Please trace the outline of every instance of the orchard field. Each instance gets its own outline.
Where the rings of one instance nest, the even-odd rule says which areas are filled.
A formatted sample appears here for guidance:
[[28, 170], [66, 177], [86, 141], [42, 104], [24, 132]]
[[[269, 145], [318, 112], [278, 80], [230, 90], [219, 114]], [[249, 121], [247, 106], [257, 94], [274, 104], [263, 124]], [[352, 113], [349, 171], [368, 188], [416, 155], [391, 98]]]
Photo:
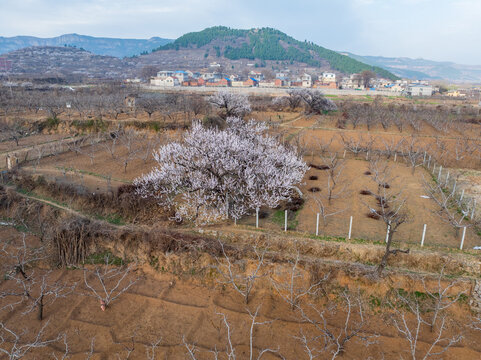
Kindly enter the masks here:
[[[23, 357], [64, 358], [197, 359], [226, 358], [305, 359], [320, 358], [397, 358], [403, 353], [411, 358], [473, 359], [481, 356], [478, 306], [481, 307], [480, 263], [481, 229], [481, 119], [478, 106], [458, 101], [357, 96], [324, 98], [319, 106], [314, 94], [293, 91], [285, 97], [250, 96], [241, 112], [213, 100], [216, 94], [158, 93], [129, 88], [108, 86], [70, 92], [41, 93], [20, 91], [1, 106], [0, 269], [0, 347], [9, 359], [14, 350]], [[174, 142], [183, 141], [197, 119], [204, 129], [228, 129], [225, 118], [238, 115], [266, 127], [266, 134], [304, 161], [307, 169], [289, 200], [283, 200], [273, 207], [264, 204], [234, 216], [215, 213], [216, 221], [204, 223], [178, 214], [184, 204], [166, 207], [151, 197], [141, 197], [137, 180], [159, 165], [152, 153]], [[385, 252], [390, 256], [379, 270]], [[184, 190], [194, 179], [182, 184]], [[172, 201], [181, 201], [179, 192]]]

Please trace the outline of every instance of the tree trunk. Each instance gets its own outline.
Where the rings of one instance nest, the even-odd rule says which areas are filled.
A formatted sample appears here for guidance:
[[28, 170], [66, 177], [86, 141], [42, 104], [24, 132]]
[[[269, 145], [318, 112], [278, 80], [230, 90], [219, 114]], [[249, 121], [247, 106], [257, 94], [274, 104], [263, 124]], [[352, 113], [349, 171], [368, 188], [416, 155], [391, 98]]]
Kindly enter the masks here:
[[40, 300], [38, 306], [38, 320], [43, 320], [43, 306], [44, 308], [43, 299], [43, 294], [40, 298]]
[[378, 276], [381, 276], [383, 271], [387, 265], [387, 263], [390, 253], [390, 248], [392, 240], [393, 233], [392, 230], [390, 230], [388, 236], [388, 240], [386, 244], [386, 247], [385, 252], [382, 258], [380, 263], [377, 268], [377, 272]]

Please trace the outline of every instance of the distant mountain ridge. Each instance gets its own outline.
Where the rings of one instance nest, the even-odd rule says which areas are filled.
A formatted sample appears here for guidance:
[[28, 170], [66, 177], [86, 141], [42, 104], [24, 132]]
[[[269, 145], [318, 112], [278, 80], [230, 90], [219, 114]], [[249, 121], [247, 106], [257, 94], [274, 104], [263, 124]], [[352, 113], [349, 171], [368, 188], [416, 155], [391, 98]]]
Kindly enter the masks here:
[[30, 36], [0, 37], [0, 54], [2, 54], [24, 48], [35, 46], [65, 46], [81, 48], [98, 55], [104, 55], [117, 57], [121, 58], [135, 55], [139, 55], [142, 53], [149, 52], [153, 49], [171, 42], [174, 40], [157, 37], [153, 37], [149, 39], [127, 39], [115, 38], [97, 37], [75, 34], [66, 34], [57, 37], [47, 38], [41, 38]]
[[340, 52], [360, 61], [364, 62], [373, 66], [378, 66], [390, 71], [400, 77], [413, 79], [428, 80], [447, 80], [453, 82], [460, 82], [481, 83], [481, 65], [463, 65], [450, 62], [442, 62], [423, 59], [413, 59], [405, 57], [393, 58], [394, 57], [371, 56], [361, 56], [346, 52]]

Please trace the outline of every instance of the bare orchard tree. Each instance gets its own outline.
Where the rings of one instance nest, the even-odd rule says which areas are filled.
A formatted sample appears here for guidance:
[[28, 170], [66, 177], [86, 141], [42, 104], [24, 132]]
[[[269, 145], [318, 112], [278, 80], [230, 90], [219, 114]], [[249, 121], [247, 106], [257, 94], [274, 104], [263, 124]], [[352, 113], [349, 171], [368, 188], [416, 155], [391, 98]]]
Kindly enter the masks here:
[[223, 90], [216, 93], [216, 94], [208, 98], [208, 102], [215, 106], [220, 111], [219, 115], [224, 119], [235, 116], [237, 117], [241, 117], [250, 112], [251, 108], [249, 101], [246, 96], [242, 94], [237, 94]]
[[196, 94], [192, 94], [187, 100], [188, 106], [192, 112], [194, 116], [194, 117], [198, 117], [199, 115], [204, 114], [207, 112], [207, 107], [208, 109], [207, 103], [202, 95]]
[[377, 193], [375, 197], [378, 205], [374, 209], [370, 204], [365, 204], [369, 209], [370, 213], [385, 222], [387, 235], [385, 251], [380, 263], [377, 268], [377, 273], [379, 277], [387, 265], [390, 255], [395, 255], [399, 253], [409, 253], [409, 249], [405, 250], [397, 249], [391, 249], [394, 235], [402, 224], [410, 221], [410, 217], [406, 207], [407, 200], [403, 195], [402, 189], [397, 191], [392, 189], [392, 182], [394, 179], [391, 175], [389, 164], [379, 160], [372, 160], [370, 163], [370, 169], [372, 173], [372, 178], [377, 185]]
[[404, 141], [403, 152], [407, 160], [407, 164], [411, 167], [412, 174], [414, 175], [416, 167], [423, 165], [422, 161], [424, 150], [416, 136], [412, 135], [410, 138]]
[[286, 97], [286, 100], [288, 104], [290, 109], [293, 110], [297, 109], [301, 104], [302, 103], [302, 99], [299, 93], [299, 92], [294, 89], [288, 91], [288, 97]]
[[424, 181], [424, 188], [428, 195], [439, 207], [435, 213], [442, 221], [451, 225], [454, 229], [456, 233], [456, 236], [459, 236], [459, 230], [464, 227], [469, 228], [475, 226], [480, 223], [480, 219], [473, 217], [473, 219], [469, 219], [469, 210], [466, 203], [458, 203], [455, 198], [456, 194], [454, 192], [444, 189], [441, 184], [436, 182]]
[[4, 323], [0, 322], [0, 354], [4, 355], [7, 360], [16, 360], [21, 359], [33, 350], [46, 347], [62, 339], [62, 335], [57, 336], [56, 338], [48, 339], [45, 338], [45, 330], [48, 325], [48, 321], [41, 327], [39, 331], [30, 336], [27, 330], [19, 331], [13, 329], [6, 326]]
[[162, 107], [161, 99], [159, 98], [158, 94], [154, 93], [147, 93], [143, 94], [137, 99], [136, 104], [138, 108], [144, 111], [148, 114], [149, 119], [151, 118], [152, 114], [156, 112], [156, 111], [160, 111]]
[[[247, 310], [250, 319], [248, 323], [247, 323], [249, 331], [248, 336], [249, 350], [247, 354], [241, 353], [236, 347], [232, 338], [234, 330], [227, 317], [224, 313], [217, 313], [222, 319], [225, 330], [225, 348], [224, 353], [227, 359], [231, 360], [235, 360], [239, 358], [253, 360], [259, 360], [263, 358], [263, 356], [269, 353], [274, 354], [279, 354], [279, 348], [275, 349], [268, 348], [258, 349], [254, 347], [255, 331], [258, 326], [272, 323], [274, 321], [258, 321], [259, 313], [261, 306], [260, 304], [253, 313], [248, 308]], [[182, 341], [186, 349], [188, 358], [192, 360], [197, 360], [197, 353], [199, 352], [197, 348], [194, 344], [190, 344], [186, 341], [184, 335]], [[221, 357], [219, 350], [215, 349], [208, 351], [213, 354], [213, 358], [217, 360]]]
[[362, 153], [360, 152], [364, 151], [364, 147], [363, 145], [364, 139], [360, 136], [356, 138], [352, 137], [348, 137], [343, 134], [341, 134], [341, 140], [346, 151], [349, 151], [356, 155]]
[[[58, 360], [67, 360], [71, 358], [69, 345], [67, 333], [60, 335], [58, 340], [63, 340], [63, 345], [64, 349], [62, 353], [60, 355], [53, 353], [52, 354], [53, 359]], [[85, 360], [90, 360], [92, 357], [94, 353], [95, 345], [95, 337], [91, 337], [90, 343], [89, 350], [85, 352]], [[84, 335], [79, 333], [81, 332], [77, 329], [75, 334], [77, 338], [84, 337]], [[127, 356], [126, 360], [129, 358]], [[119, 359], [120, 360], [120, 356]]]
[[332, 206], [328, 204], [328, 200], [326, 198], [326, 192], [316, 192], [309, 195], [309, 197], [313, 202], [311, 206], [317, 215], [319, 213], [322, 223], [324, 230], [328, 226], [330, 218], [343, 212], [347, 210], [347, 208], [342, 208], [340, 209], [336, 207]]
[[76, 283], [70, 284], [53, 280], [52, 271], [35, 271], [30, 267], [35, 263], [46, 258], [43, 247], [37, 248], [28, 247], [25, 240], [25, 235], [22, 233], [23, 237], [20, 245], [10, 244], [4, 244], [1, 250], [2, 255], [1, 258], [6, 267], [5, 279], [10, 282], [9, 289], [0, 293], [0, 298], [16, 299], [1, 308], [11, 308], [23, 302], [26, 306], [24, 314], [30, 313], [36, 310], [40, 321], [44, 319], [44, 307], [54, 303], [57, 299], [66, 297], [70, 295], [76, 287]]
[[27, 314], [36, 311], [38, 320], [44, 320], [44, 306], [53, 304], [57, 299], [66, 297], [72, 294], [76, 287], [76, 283], [70, 284], [52, 280], [52, 271], [47, 272], [42, 274], [36, 274], [32, 272], [27, 279], [20, 276], [16, 276], [15, 280], [20, 291], [27, 303], [27, 307], [23, 314]]
[[[455, 286], [460, 285], [460, 280], [455, 278], [455, 280], [446, 278], [444, 272], [445, 266], [443, 266], [439, 274], [437, 275], [434, 289], [427, 284], [425, 276], [421, 278], [423, 286], [424, 292], [428, 296], [427, 300], [429, 308], [429, 314], [431, 314], [431, 318], [429, 321], [426, 317], [426, 322], [430, 327], [432, 332], [434, 331], [439, 319], [446, 315], [446, 310], [460, 300], [463, 296], [467, 295], [465, 290], [457, 291], [453, 294]], [[443, 284], [444, 281], [447, 285]]]
[[4, 120], [0, 122], [0, 141], [9, 140], [14, 140], [16, 144], [16, 146], [19, 146], [19, 142], [22, 137], [25, 136], [26, 132], [25, 131], [18, 120], [15, 120], [12, 124], [8, 123]]
[[140, 139], [139, 134], [134, 130], [129, 129], [124, 131], [118, 139], [118, 148], [124, 150], [122, 155], [117, 155], [116, 159], [123, 167], [125, 174], [127, 169], [128, 164], [138, 157], [142, 150], [142, 145]]
[[381, 138], [385, 149], [384, 154], [386, 155], [387, 159], [389, 159], [395, 156], [399, 151], [403, 144], [404, 140], [405, 139], [402, 139], [398, 141], [395, 140], [393, 136], [388, 140]]
[[[432, 326], [432, 320], [427, 320], [430, 315], [429, 310], [418, 296], [411, 294], [407, 294], [397, 291], [397, 301], [391, 304], [394, 313], [390, 317], [391, 322], [401, 337], [407, 341], [409, 357], [413, 360], [425, 360], [433, 357], [437, 358], [446, 352], [452, 346], [461, 341], [463, 337], [456, 331], [453, 332], [457, 335], [447, 336], [444, 334], [449, 331], [449, 321], [445, 313], [437, 317], [437, 323], [435, 327]], [[431, 337], [429, 346], [425, 350], [420, 346], [421, 334], [427, 333], [423, 329], [431, 330]], [[422, 342], [427, 342], [424, 338]]]
[[290, 199], [293, 191], [300, 192], [295, 185], [301, 181], [308, 167], [296, 152], [282, 145], [273, 137], [267, 134], [267, 127], [252, 120], [247, 122], [239, 118], [227, 118], [227, 129], [206, 128], [198, 121], [194, 122], [190, 130], [186, 132], [181, 142], [172, 142], [163, 146], [153, 155], [158, 165], [151, 173], [134, 180], [140, 195], [144, 197], [154, 196], [162, 205], [175, 208], [176, 213], [175, 218], [179, 221], [186, 219], [201, 224], [209, 223], [228, 218], [238, 219], [252, 210], [263, 206], [276, 207], [281, 201]]
[[328, 280], [330, 274], [328, 273], [322, 278], [308, 285], [304, 285], [307, 281], [302, 274], [301, 270], [299, 267], [300, 253], [297, 251], [296, 257], [288, 262], [290, 266], [287, 276], [287, 281], [280, 281], [271, 279], [271, 281], [278, 294], [290, 305], [293, 311], [299, 304], [300, 300], [308, 296], [316, 296], [320, 290], [323, 283]]
[[[301, 329], [300, 337], [296, 337], [302, 344], [309, 359], [313, 359], [323, 354], [329, 354], [327, 358], [334, 359], [341, 357], [345, 353], [347, 344], [354, 341], [367, 347], [376, 342], [377, 335], [373, 335], [367, 334], [367, 330], [368, 322], [365, 313], [365, 304], [359, 292], [351, 293], [347, 291], [343, 291], [339, 296], [340, 302], [335, 304], [329, 303], [326, 308], [312, 304], [302, 304], [297, 307], [303, 320], [314, 327], [315, 331], [314, 335], [311, 337], [306, 336]], [[343, 324], [341, 327], [329, 325], [329, 318], [337, 315], [341, 315], [343, 319]]]
[[4, 241], [2, 245], [1, 243], [0, 254], [1, 265], [0, 270], [5, 273], [7, 277], [14, 277], [20, 274], [24, 279], [28, 279], [27, 273], [27, 269], [33, 264], [39, 261], [46, 259], [47, 255], [44, 247], [28, 247], [26, 241], [26, 234], [22, 232], [22, 238], [18, 244], [8, 241]]
[[245, 303], [248, 304], [250, 299], [251, 293], [257, 280], [263, 276], [264, 276], [260, 271], [266, 266], [264, 257], [267, 249], [260, 251], [256, 245], [253, 246], [253, 250], [256, 259], [254, 260], [255, 264], [251, 270], [244, 269], [245, 274], [239, 263], [234, 263], [232, 259], [227, 255], [224, 244], [219, 240], [220, 245], [222, 250], [223, 258], [216, 258], [217, 262], [216, 269], [224, 279], [223, 281], [219, 281], [219, 283], [232, 286], [234, 290], [240, 294], [244, 299]]
[[332, 152], [328, 151], [322, 158], [325, 164], [329, 167], [327, 170], [327, 184], [325, 190], [327, 200], [330, 206], [332, 201], [332, 200], [344, 196], [346, 192], [349, 184], [342, 179], [342, 173], [344, 169], [345, 165], [345, 160], [338, 158], [337, 152]]
[[129, 276], [134, 268], [134, 264], [115, 266], [109, 256], [106, 256], [103, 265], [96, 266], [92, 269], [84, 268], [84, 283], [88, 291], [85, 295], [93, 297], [99, 300], [101, 308], [103, 311], [114, 301], [120, 296], [127, 291], [140, 279], [139, 277], [131, 278], [129, 280]]

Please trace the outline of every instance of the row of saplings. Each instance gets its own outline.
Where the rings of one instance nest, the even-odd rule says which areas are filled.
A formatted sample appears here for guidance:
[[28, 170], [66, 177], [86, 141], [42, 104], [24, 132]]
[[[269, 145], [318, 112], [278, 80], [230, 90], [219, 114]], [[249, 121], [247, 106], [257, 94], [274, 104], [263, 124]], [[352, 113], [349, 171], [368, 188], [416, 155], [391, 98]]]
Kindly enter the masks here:
[[[458, 291], [464, 287], [459, 280], [446, 280], [442, 269], [433, 287], [427, 285], [428, 279], [421, 277], [412, 279], [422, 286], [423, 292], [408, 292], [402, 289], [394, 289], [382, 300], [371, 297], [369, 303], [360, 290], [350, 291], [346, 288], [334, 287], [330, 272], [319, 270], [319, 264], [309, 264], [298, 253], [286, 263], [281, 273], [269, 273], [268, 269], [274, 255], [268, 252], [269, 244], [255, 245], [241, 253], [233, 247], [212, 238], [216, 243], [212, 267], [217, 272], [216, 281], [221, 289], [228, 287], [238, 294], [240, 300], [245, 304], [249, 327], [248, 336], [240, 341], [241, 345], [232, 340], [238, 325], [230, 321], [226, 313], [218, 313], [223, 326], [221, 343], [214, 350], [220, 358], [247, 358], [241, 354], [240, 346], [249, 345], [249, 358], [261, 358], [269, 353], [285, 358], [278, 343], [271, 347], [261, 348], [255, 344], [255, 334], [264, 326], [273, 326], [284, 321], [298, 322], [300, 327], [299, 334], [293, 334], [303, 352], [298, 358], [336, 358], [356, 349], [353, 344], [361, 344], [367, 347], [379, 343], [379, 333], [373, 330], [373, 314], [383, 307], [387, 321], [405, 341], [406, 351], [412, 359], [438, 358], [452, 346], [459, 343], [471, 331], [481, 331], [481, 317], [473, 318], [470, 325], [457, 323], [450, 315], [449, 308], [467, 299], [466, 291]], [[36, 354], [39, 349], [52, 346], [56, 349], [52, 357], [65, 359], [69, 357], [69, 335], [62, 333], [52, 337], [46, 337], [49, 321], [44, 319], [44, 307], [50, 306], [54, 307], [57, 300], [75, 296], [92, 297], [99, 305], [99, 311], [116, 311], [110, 306], [137, 283], [144, 281], [144, 277], [139, 275], [136, 263], [123, 261], [107, 254], [91, 257], [92, 264], [74, 265], [75, 269], [82, 271], [82, 283], [70, 283], [56, 280], [56, 272], [46, 267], [50, 256], [45, 246], [30, 246], [29, 237], [24, 233], [10, 241], [2, 240], [0, 248], [2, 272], [4, 276], [0, 294], [0, 318], [7, 319], [12, 311], [19, 310], [24, 317], [35, 311], [42, 325], [38, 331], [16, 328], [12, 321], [0, 320], [0, 351], [9, 359], [17, 359]], [[267, 281], [278, 298], [283, 300], [289, 308], [285, 320], [273, 319], [261, 314], [262, 304], [255, 306], [251, 302], [261, 281]], [[206, 350], [195, 347], [195, 340], [182, 336], [178, 344], [192, 360], [206, 356]], [[154, 359], [157, 348], [162, 345], [161, 338], [145, 348], [145, 358]], [[124, 346], [124, 353], [116, 354], [121, 358], [128, 358], [135, 349], [132, 343], [132, 347]], [[95, 339], [91, 338], [91, 347], [87, 351], [87, 359], [95, 352]], [[331, 302], [329, 295], [335, 293], [337, 300]], [[310, 268], [310, 274], [303, 269]]]

